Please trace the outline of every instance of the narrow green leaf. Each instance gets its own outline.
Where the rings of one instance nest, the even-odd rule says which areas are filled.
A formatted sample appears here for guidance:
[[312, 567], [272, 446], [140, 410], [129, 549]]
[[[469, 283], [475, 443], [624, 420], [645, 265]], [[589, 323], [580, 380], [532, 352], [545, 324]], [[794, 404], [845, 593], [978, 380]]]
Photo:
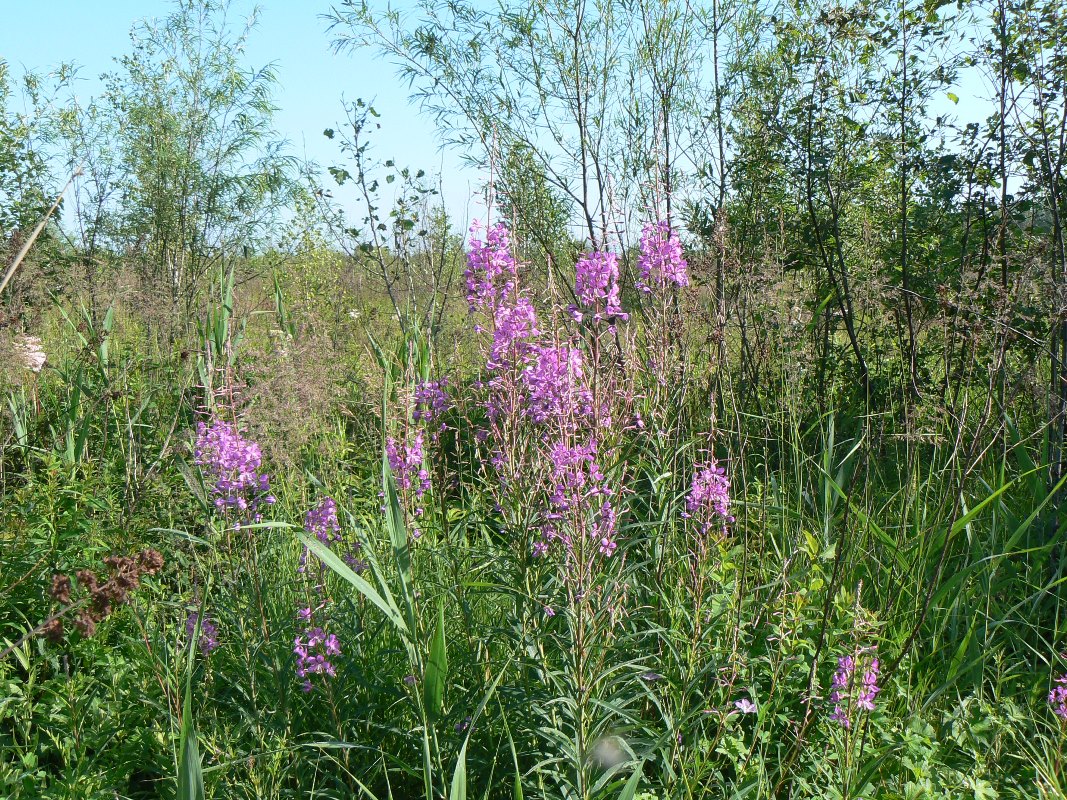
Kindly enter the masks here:
[[196, 649], [192, 643], [198, 641], [200, 634], [200, 618], [198, 614], [195, 630], [190, 638], [186, 666], [186, 675], [181, 728], [179, 737], [180, 743], [177, 778], [177, 800], [205, 800], [205, 793], [201, 760], [199, 752], [196, 732], [192, 716], [192, 682]]
[[449, 796], [449, 800], [466, 800], [467, 789], [466, 782], [466, 758], [467, 740], [465, 740], [463, 745], [460, 750], [457, 759], [457, 763], [453, 774]]
[[619, 800], [633, 800], [640, 783], [643, 771], [644, 762], [640, 762], [624, 786], [622, 791], [619, 796]]
[[436, 628], [430, 648], [424, 683], [425, 701], [426, 708], [430, 718], [434, 720], [439, 719], [443, 710], [444, 700], [444, 688], [447, 675], [447, 657], [444, 606], [441, 602], [438, 611], [438, 618]]
[[358, 575], [331, 550], [316, 538], [311, 536], [304, 531], [297, 531], [297, 535], [310, 551], [337, 574], [351, 585], [369, 601], [380, 609], [404, 637], [409, 636], [409, 629], [399, 610], [393, 605], [385, 600], [371, 584]]

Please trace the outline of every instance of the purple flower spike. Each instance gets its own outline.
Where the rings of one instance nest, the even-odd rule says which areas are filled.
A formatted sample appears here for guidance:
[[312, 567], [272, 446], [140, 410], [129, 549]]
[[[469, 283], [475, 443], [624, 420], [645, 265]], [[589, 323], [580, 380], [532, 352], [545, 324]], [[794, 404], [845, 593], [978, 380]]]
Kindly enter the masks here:
[[202, 655], [206, 657], [218, 647], [217, 632], [217, 627], [212, 619], [205, 614], [201, 620], [198, 612], [192, 611], [187, 618], [186, 625], [186, 636], [191, 639], [195, 633], [198, 620], [200, 624], [200, 635], [197, 643]]
[[[879, 673], [879, 663], [877, 655], [865, 656], [861, 653], [854, 656], [843, 656], [838, 659], [838, 667], [833, 677], [830, 701], [834, 703], [834, 709], [830, 718], [847, 729], [851, 728], [855, 717], [860, 710], [870, 712], [875, 710], [875, 699], [880, 690], [878, 685]], [[862, 675], [857, 676], [862, 668]]]
[[1057, 685], [1053, 688], [1048, 697], [1048, 701], [1055, 715], [1060, 718], [1062, 722], [1067, 723], [1067, 675], [1063, 675], [1054, 681]]
[[305, 530], [309, 533], [313, 534], [324, 544], [328, 545], [335, 541], [340, 541], [341, 537], [337, 514], [336, 502], [331, 497], [325, 497], [317, 506], [306, 513], [305, 520]]
[[539, 347], [532, 358], [531, 363], [523, 373], [523, 381], [526, 391], [526, 415], [538, 424], [558, 421], [566, 423], [577, 417], [590, 417], [593, 410], [591, 393], [584, 380], [584, 365], [581, 350], [567, 345], [559, 347]]
[[386, 453], [390, 468], [393, 472], [398, 486], [403, 491], [414, 489], [416, 497], [420, 498], [430, 487], [429, 473], [423, 468], [424, 452], [424, 433], [419, 429], [409, 441], [399, 442], [391, 436], [387, 439]]
[[451, 401], [447, 391], [447, 378], [443, 378], [439, 381], [426, 381], [418, 383], [415, 388], [414, 396], [416, 407], [412, 417], [417, 421], [432, 422], [447, 412], [451, 407]]
[[729, 512], [730, 500], [729, 496], [730, 482], [723, 467], [719, 466], [712, 458], [709, 462], [696, 465], [684, 516], [694, 519], [702, 535], [706, 535], [714, 529], [725, 532], [725, 525], [735, 519]]
[[511, 253], [510, 235], [504, 223], [498, 223], [487, 230], [484, 241], [478, 237], [484, 226], [475, 220], [470, 229], [471, 237], [467, 259], [468, 266], [464, 274], [466, 282], [468, 303], [471, 312], [486, 305], [494, 309], [514, 287], [517, 273], [517, 264]]
[[683, 255], [679, 237], [664, 220], [644, 226], [642, 231], [638, 264], [640, 275], [639, 288], [646, 293], [671, 285], [683, 287], [688, 285], [687, 263]]
[[258, 511], [260, 503], [271, 505], [276, 499], [269, 493], [269, 475], [259, 473], [263, 456], [258, 444], [244, 438], [234, 425], [215, 418], [210, 425], [202, 421], [198, 423], [194, 454], [195, 463], [201, 466], [204, 475], [213, 482], [214, 507], [223, 515], [235, 512], [239, 521], [258, 521], [262, 518]]
[[316, 675], [336, 677], [336, 667], [329, 658], [341, 654], [340, 642], [335, 634], [328, 634], [320, 627], [307, 627], [294, 640], [293, 652], [296, 656], [296, 674], [302, 681], [302, 690], [309, 693], [313, 687], [312, 676]]
[[626, 320], [627, 316], [622, 312], [619, 295], [618, 279], [619, 273], [617, 254], [608, 252], [595, 252], [584, 255], [576, 264], [576, 275], [575, 292], [580, 303], [585, 307], [595, 310], [594, 319], [598, 321], [615, 317]]

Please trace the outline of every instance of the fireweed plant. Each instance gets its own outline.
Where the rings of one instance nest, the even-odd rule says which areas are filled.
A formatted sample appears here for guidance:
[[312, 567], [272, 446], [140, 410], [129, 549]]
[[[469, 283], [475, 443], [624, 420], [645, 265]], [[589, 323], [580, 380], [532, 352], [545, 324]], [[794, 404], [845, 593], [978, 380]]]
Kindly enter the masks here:
[[[575, 262], [574, 304], [539, 303], [525, 283], [505, 225], [472, 225], [465, 276], [468, 307], [481, 347], [483, 370], [461, 398], [448, 396], [442, 382], [419, 381], [396, 414], [401, 430], [386, 440], [388, 461], [411, 517], [413, 539], [424, 511], [421, 502], [430, 487], [424, 445], [441, 431], [437, 419], [454, 404], [473, 430], [475, 477], [488, 497], [493, 523], [510, 545], [518, 571], [514, 613], [523, 637], [537, 650], [536, 640], [555, 639], [559, 651], [573, 656], [563, 664], [544, 660], [534, 665], [549, 695], [569, 697], [565, 706], [545, 707], [546, 722], [567, 734], [565, 746], [556, 740], [559, 790], [588, 798], [599, 774], [634, 758], [633, 751], [619, 751], [622, 757], [605, 759], [613, 729], [622, 719], [604, 711], [605, 676], [614, 668], [612, 644], [618, 639], [632, 587], [627, 576], [627, 509], [632, 493], [622, 452], [632, 438], [646, 435], [646, 421], [662, 421], [642, 392], [635, 334], [621, 300], [619, 255], [613, 252], [587, 252]], [[644, 286], [657, 301], [689, 283], [677, 236], [661, 224], [649, 227], [643, 244]], [[729, 484], [724, 470], [713, 462], [695, 469], [693, 523], [726, 535]]]

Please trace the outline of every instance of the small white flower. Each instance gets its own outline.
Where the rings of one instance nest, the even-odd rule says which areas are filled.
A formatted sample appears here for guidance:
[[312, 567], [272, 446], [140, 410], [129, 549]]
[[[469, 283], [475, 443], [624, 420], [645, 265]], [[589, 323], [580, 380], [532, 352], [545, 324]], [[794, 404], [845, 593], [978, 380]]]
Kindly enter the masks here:
[[20, 351], [20, 355], [24, 366], [36, 373], [41, 371], [47, 360], [47, 355], [43, 349], [41, 341], [38, 337], [28, 336], [21, 336], [15, 342], [16, 348]]

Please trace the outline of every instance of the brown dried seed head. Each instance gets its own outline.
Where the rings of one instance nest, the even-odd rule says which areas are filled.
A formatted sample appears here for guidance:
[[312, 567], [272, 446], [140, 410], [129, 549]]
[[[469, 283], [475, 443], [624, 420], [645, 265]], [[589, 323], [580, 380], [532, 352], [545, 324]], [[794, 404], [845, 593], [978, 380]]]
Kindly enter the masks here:
[[123, 575], [135, 570], [135, 563], [133, 559], [126, 556], [112, 555], [104, 558], [104, 563], [114, 575]]
[[75, 619], [74, 624], [76, 628], [83, 636], [90, 637], [95, 633], [96, 627], [95, 620], [90, 612], [86, 611], [81, 614]]
[[76, 576], [80, 586], [90, 593], [97, 591], [98, 587], [98, 582], [96, 574], [90, 570], [83, 569], [76, 572]]
[[93, 616], [98, 620], [102, 619], [110, 615], [113, 609], [113, 602], [120, 604], [124, 603], [124, 598], [119, 598], [114, 595], [111, 590], [111, 584], [105, 584], [104, 590], [93, 595]]
[[51, 595], [58, 602], [65, 605], [69, 604], [71, 599], [72, 583], [69, 576], [61, 574], [54, 574], [52, 580]]
[[64, 628], [62, 619], [54, 618], [47, 622], [43, 629], [43, 634], [49, 641], [58, 642], [62, 640], [64, 633]]
[[163, 557], [156, 549], [149, 548], [138, 554], [138, 562], [142, 571], [150, 574], [154, 574], [160, 570], [164, 563]]
[[139, 586], [140, 580], [139, 572], [135, 570], [134, 571], [119, 573], [109, 582], [114, 584], [121, 589], [124, 593], [136, 590]]

